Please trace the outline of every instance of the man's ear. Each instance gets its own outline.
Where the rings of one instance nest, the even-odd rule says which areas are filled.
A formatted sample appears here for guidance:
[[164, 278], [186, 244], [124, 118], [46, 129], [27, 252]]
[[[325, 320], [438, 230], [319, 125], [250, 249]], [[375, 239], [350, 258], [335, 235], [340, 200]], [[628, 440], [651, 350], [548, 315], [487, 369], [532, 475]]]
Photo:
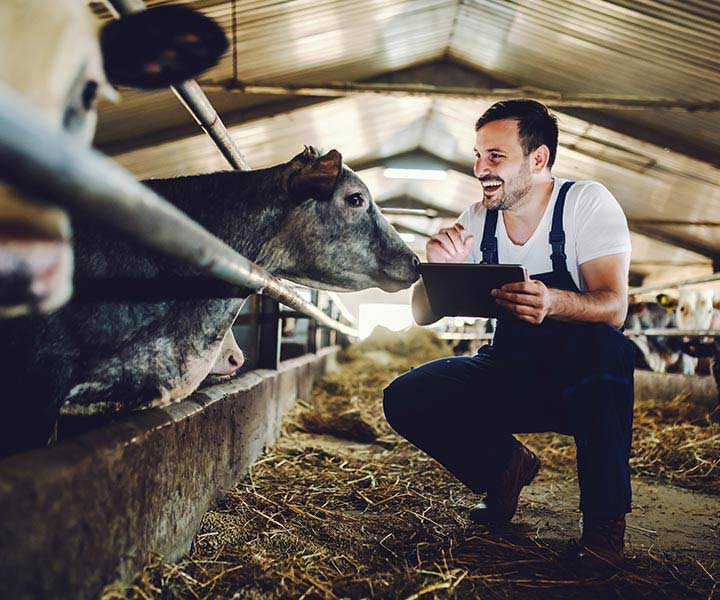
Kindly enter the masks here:
[[221, 27], [213, 20], [194, 10], [182, 5], [167, 5], [154, 7], [108, 22], [102, 29], [100, 38], [105, 70], [109, 81], [114, 84], [149, 89], [164, 87], [193, 78], [216, 64], [229, 45]]
[[[290, 194], [299, 200], [303, 200], [311, 198], [322, 201], [329, 200], [332, 196], [342, 170], [342, 156], [338, 151], [333, 149], [323, 156], [313, 160], [291, 175], [289, 181], [289, 188]], [[314, 148], [310, 147], [306, 152], [310, 150], [317, 152]]]
[[532, 170], [539, 173], [547, 166], [550, 156], [550, 151], [547, 145], [542, 144], [532, 152]]

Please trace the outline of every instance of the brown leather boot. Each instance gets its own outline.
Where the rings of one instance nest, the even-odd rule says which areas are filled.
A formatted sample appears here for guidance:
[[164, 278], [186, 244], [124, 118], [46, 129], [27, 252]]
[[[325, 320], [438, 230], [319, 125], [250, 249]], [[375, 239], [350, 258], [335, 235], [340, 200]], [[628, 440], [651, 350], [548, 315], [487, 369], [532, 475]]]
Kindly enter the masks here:
[[523, 487], [530, 484], [537, 474], [541, 463], [537, 456], [518, 441], [515, 449], [507, 467], [500, 476], [497, 484], [487, 491], [485, 499], [469, 510], [469, 518], [476, 523], [508, 523], [514, 516], [517, 509], [519, 496]]
[[590, 515], [583, 515], [583, 532], [579, 541], [571, 551], [571, 558], [585, 565], [598, 568], [620, 566], [624, 561], [624, 537], [626, 525], [624, 514], [618, 517], [598, 519]]

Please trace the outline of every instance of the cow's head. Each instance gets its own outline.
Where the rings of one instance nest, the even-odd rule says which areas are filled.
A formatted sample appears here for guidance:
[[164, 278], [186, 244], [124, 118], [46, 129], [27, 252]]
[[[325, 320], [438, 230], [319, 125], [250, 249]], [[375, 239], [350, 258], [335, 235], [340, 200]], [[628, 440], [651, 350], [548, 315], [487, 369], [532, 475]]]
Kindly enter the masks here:
[[677, 307], [677, 323], [679, 328], [684, 329], [703, 330], [709, 328], [713, 317], [714, 308], [713, 304], [714, 296], [713, 290], [703, 290], [681, 289], [679, 293], [679, 297]]
[[[3, 0], [0, 4], [0, 80], [29, 104], [52, 131], [65, 131], [84, 144], [89, 144], [95, 131], [97, 99], [103, 97], [114, 98], [116, 94], [105, 75], [96, 25], [84, 0]], [[71, 296], [73, 264], [70, 223], [66, 212], [25, 196], [0, 181], [0, 318], [35, 312], [48, 312], [62, 305]], [[191, 16], [185, 7], [159, 7], [112, 23], [104, 40], [105, 59], [118, 76], [111, 82], [147, 86], [184, 80], [216, 62], [226, 47], [225, 38], [214, 23], [201, 15]], [[142, 34], [154, 36], [151, 43], [143, 43]]]
[[276, 272], [280, 275], [306, 285], [341, 291], [359, 290], [376, 286], [391, 292], [406, 288], [417, 279], [418, 258], [407, 246], [380, 212], [365, 184], [352, 170], [343, 165], [340, 153], [334, 149], [322, 156], [316, 148], [308, 147], [287, 164], [287, 190], [294, 207], [288, 214], [279, 239], [272, 242], [275, 247], [278, 243], [286, 249], [282, 265]]

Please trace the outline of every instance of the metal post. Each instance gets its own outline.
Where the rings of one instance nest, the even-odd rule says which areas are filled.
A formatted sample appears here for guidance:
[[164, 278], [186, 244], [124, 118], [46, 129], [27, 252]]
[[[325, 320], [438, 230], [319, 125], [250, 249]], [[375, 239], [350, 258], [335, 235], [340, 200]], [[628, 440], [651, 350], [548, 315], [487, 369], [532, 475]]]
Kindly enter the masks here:
[[268, 369], [277, 370], [280, 360], [281, 321], [278, 317], [278, 313], [279, 307], [278, 302], [266, 296], [262, 296], [260, 303], [260, 327], [258, 357], [258, 367]]
[[[318, 349], [318, 331], [317, 322], [312, 319], [308, 321], [307, 340], [307, 353], [316, 353]], [[310, 302], [317, 307], [319, 294], [318, 290], [311, 290], [310, 295]]]

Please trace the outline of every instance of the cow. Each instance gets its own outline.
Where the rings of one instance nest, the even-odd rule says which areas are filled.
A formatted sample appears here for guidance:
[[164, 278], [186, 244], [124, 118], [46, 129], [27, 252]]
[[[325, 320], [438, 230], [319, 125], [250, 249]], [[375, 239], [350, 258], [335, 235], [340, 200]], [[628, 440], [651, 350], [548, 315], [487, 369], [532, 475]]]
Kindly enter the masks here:
[[[38, 115], [52, 131], [67, 131], [77, 140], [89, 145], [95, 132], [97, 100], [102, 98], [115, 99], [117, 95], [111, 84], [119, 83], [151, 88], [185, 80], [215, 64], [228, 45], [221, 28], [211, 20], [185, 7], [158, 7], [108, 24], [102, 31], [102, 51], [95, 22], [84, 0], [3, 0], [0, 4], [0, 79], [4, 92], [19, 95]], [[72, 294], [73, 255], [71, 242], [72, 228], [66, 212], [20, 194], [10, 186], [0, 182], [0, 318], [9, 318], [33, 312], [50, 312], [64, 304]]]
[[[656, 302], [647, 301], [639, 302], [631, 300], [624, 326], [624, 330], [637, 331], [651, 329], [669, 329], [677, 327], [676, 302], [665, 294], [658, 294]], [[631, 336], [629, 337], [638, 350], [636, 354], [637, 360], [636, 366], [641, 367], [645, 366], [656, 372], [666, 372], [680, 360], [682, 341], [678, 338], [670, 336]]]
[[[657, 302], [631, 302], [625, 324], [625, 328], [630, 330], [661, 329], [706, 330], [711, 327], [711, 322], [718, 312], [714, 307], [712, 290], [681, 289], [677, 301], [664, 294], [657, 295]], [[699, 360], [685, 351], [686, 338], [674, 336], [640, 336], [630, 338], [639, 350], [640, 366], [647, 366], [652, 370], [658, 372], [673, 372], [678, 371], [684, 374], [695, 374]]]
[[[0, 442], [5, 451], [44, 444], [60, 407], [64, 415], [90, 415], [119, 413], [141, 407], [160, 406], [189, 396], [210, 371], [244, 299], [236, 299], [174, 300], [150, 303], [111, 302], [91, 304], [73, 302], [45, 317], [30, 317], [0, 322], [0, 336], [7, 341], [6, 360], [0, 362], [4, 419], [0, 424]], [[146, 181], [147, 185], [243, 255], [278, 276], [306, 285], [339, 291], [358, 290], [377, 286], [390, 293], [407, 287], [416, 280], [419, 261], [379, 211], [363, 181], [343, 163], [339, 152], [332, 150], [324, 155], [310, 146], [288, 162], [265, 169]], [[89, 223], [77, 221], [75, 235], [77, 276], [89, 279], [183, 277], [194, 273], [180, 262], [142, 249]]]

